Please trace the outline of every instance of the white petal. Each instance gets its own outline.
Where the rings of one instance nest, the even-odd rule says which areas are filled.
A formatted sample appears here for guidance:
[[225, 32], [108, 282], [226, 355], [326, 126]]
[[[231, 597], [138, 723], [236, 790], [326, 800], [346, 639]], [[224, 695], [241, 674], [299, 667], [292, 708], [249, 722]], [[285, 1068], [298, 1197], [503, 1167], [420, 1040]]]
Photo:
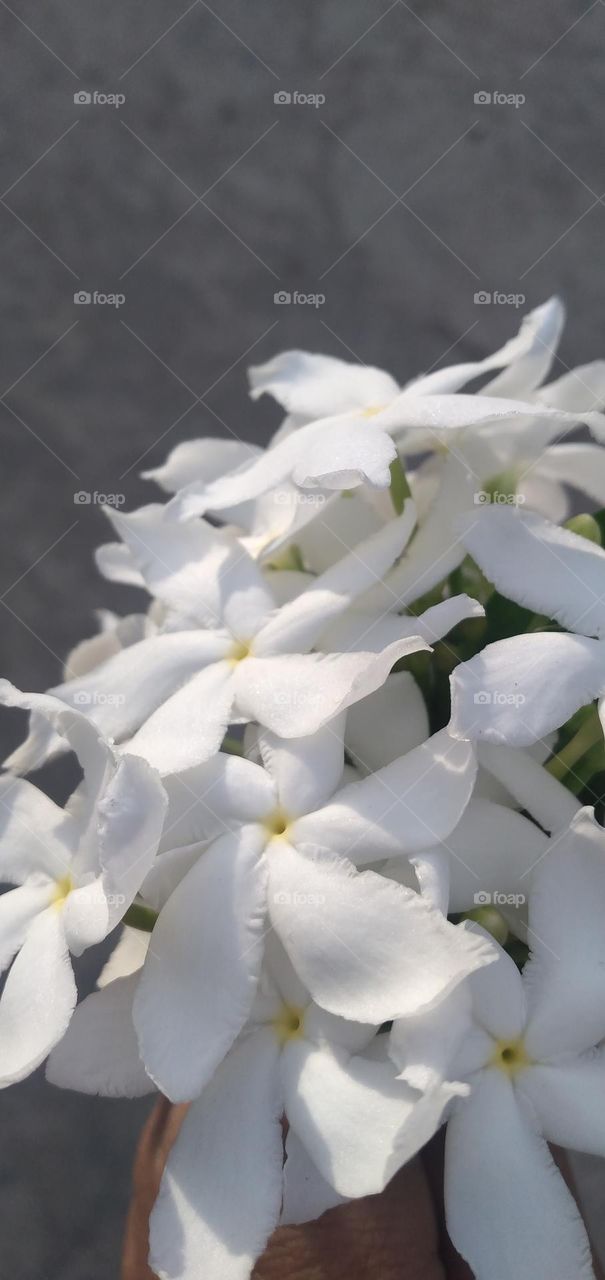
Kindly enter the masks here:
[[381, 580], [402, 551], [412, 532], [415, 522], [414, 505], [409, 499], [402, 515], [391, 521], [368, 539], [357, 544], [354, 549], [321, 575], [292, 603], [283, 607], [270, 622], [265, 625], [255, 641], [255, 653], [260, 656], [280, 652], [306, 652], [314, 645], [327, 625], [342, 614], [362, 593]]
[[284, 841], [275, 856], [270, 856], [269, 905], [271, 920], [299, 975], [318, 1004], [339, 1016], [377, 1025], [383, 1021], [415, 1011], [455, 987], [464, 976], [491, 958], [492, 950], [484, 941], [452, 926], [416, 893], [371, 872], [356, 873], [350, 863], [325, 851], [300, 853]]
[[107, 580], [137, 587], [145, 587], [145, 580], [129, 547], [125, 543], [105, 543], [94, 550], [95, 562], [100, 572]]
[[[387, 577], [382, 588], [376, 588], [364, 598], [363, 608], [383, 607], [391, 610], [414, 601], [429, 591], [450, 574], [464, 559], [465, 550], [462, 540], [455, 530], [455, 520], [473, 504], [473, 495], [478, 487], [477, 480], [459, 457], [450, 452], [442, 468], [439, 488], [430, 508], [400, 562]], [[434, 397], [427, 397], [426, 403], [430, 404]]]
[[130, 976], [141, 968], [148, 950], [151, 935], [138, 929], [127, 926], [123, 926], [118, 942], [101, 972], [97, 981], [97, 987], [101, 989], [117, 979]]
[[605, 1155], [605, 1125], [602, 1101], [605, 1087], [605, 1067], [602, 1050], [597, 1054], [591, 1054], [561, 1064], [537, 1065], [519, 1075], [518, 1088], [531, 1105], [541, 1132], [547, 1140], [565, 1148], [601, 1156]]
[[456, 392], [469, 381], [489, 370], [502, 367], [504, 371], [490, 385], [490, 393], [512, 395], [527, 394], [540, 384], [548, 372], [564, 320], [564, 309], [560, 299], [553, 297], [524, 317], [519, 332], [497, 352], [479, 361], [446, 367], [416, 380], [409, 389], [424, 395]]
[[343, 741], [344, 715], [335, 718], [328, 726], [302, 739], [281, 739], [268, 732], [259, 734], [259, 742], [264, 765], [275, 785], [277, 804], [289, 821], [318, 807], [332, 795], [342, 778], [344, 766], [344, 750]]
[[333, 357], [296, 350], [289, 350], [279, 354], [262, 366], [253, 366], [248, 370], [251, 396], [255, 400], [263, 394], [270, 394], [289, 413], [311, 420], [345, 412], [354, 408], [381, 405], [393, 398], [399, 391], [398, 385], [389, 374], [375, 367], [343, 361]]
[[265, 876], [263, 850], [265, 838], [261, 828], [247, 827], [240, 834], [218, 837], [176, 888], [156, 923], [135, 1000], [134, 1015], [142, 1057], [150, 1075], [172, 1101], [188, 1100], [197, 1095], [230, 1048], [246, 1020], [252, 1003], [262, 958], [262, 940], [265, 923]]
[[162, 1280], [204, 1276], [204, 1280], [247, 1280], [256, 1257], [260, 1255], [279, 1218], [282, 1187], [282, 1137], [279, 1119], [282, 1107], [277, 1068], [278, 1047], [274, 1037], [265, 1032], [245, 1039], [232, 1051], [200, 1098], [191, 1106], [169, 1157], [150, 1222], [150, 1265]]
[[61, 912], [53, 906], [46, 909], [31, 923], [24, 943], [9, 972], [0, 1001], [0, 1088], [24, 1078], [36, 1069], [65, 1033], [76, 1003], [77, 993], [63, 928]]
[[206, 483], [253, 460], [261, 452], [257, 446], [241, 440], [206, 437], [181, 442], [170, 452], [164, 463], [157, 467], [141, 473], [143, 478], [155, 481], [165, 492], [173, 494], [194, 481]]
[[286, 1161], [283, 1173], [283, 1196], [280, 1226], [299, 1224], [317, 1219], [326, 1211], [346, 1202], [346, 1198], [339, 1195], [321, 1175], [294, 1130], [290, 1128], [287, 1135], [285, 1145]]
[[258, 568], [236, 539], [200, 520], [177, 520], [169, 507], [147, 507], [128, 515], [112, 514], [112, 521], [129, 546], [144, 576], [148, 589], [178, 614], [199, 620], [203, 625], [216, 628], [229, 623], [225, 607], [225, 600], [237, 607], [237, 616], [242, 638], [257, 629], [275, 605]]
[[[565, 308], [560, 298], [554, 296], [524, 317], [518, 335], [502, 349], [501, 355], [508, 354], [507, 367], [483, 389], [483, 394], [525, 397], [541, 384], [551, 368], [565, 321]], [[580, 407], [572, 404], [571, 408]]]
[[7, 706], [14, 706], [31, 711], [35, 717], [41, 716], [53, 730], [63, 738], [68, 746], [76, 755], [84, 773], [86, 783], [92, 793], [97, 791], [109, 763], [113, 761], [113, 754], [108, 744], [102, 741], [97, 730], [79, 710], [66, 707], [65, 702], [49, 694], [23, 693], [5, 680], [0, 680], [0, 704]]
[[442, 730], [420, 746], [378, 771], [338, 792], [331, 804], [295, 823], [290, 834], [292, 841], [299, 845], [309, 843], [327, 847], [348, 857], [357, 865], [429, 848], [447, 837], [459, 821], [472, 793], [476, 772], [476, 759], [470, 742], [452, 739], [446, 730]]
[[540, 388], [536, 397], [541, 403], [572, 412], [578, 409], [586, 410], [602, 408], [605, 403], [605, 361], [597, 360], [588, 364], [571, 369], [559, 378]]
[[[389, 1054], [400, 1070], [402, 1078], [419, 1091], [428, 1091], [444, 1081], [457, 1079], [455, 1067], [462, 1043], [467, 1044], [475, 1030], [472, 1014], [472, 996], [469, 982], [462, 982], [444, 999], [415, 1015], [395, 1021], [388, 1039]], [[493, 1042], [485, 1033], [483, 1057], [476, 1065], [483, 1066], [493, 1047]]]
[[88, 996], [77, 1008], [64, 1038], [51, 1054], [45, 1075], [51, 1084], [85, 1093], [113, 1097], [139, 1097], [155, 1091], [155, 1086], [146, 1073], [140, 1058], [133, 1020], [133, 999], [140, 975], [120, 978]]
[[84, 677], [57, 687], [56, 696], [72, 706], [84, 708], [88, 719], [110, 737], [119, 740], [131, 735], [170, 696], [202, 668], [224, 657], [230, 642], [226, 633], [191, 630], [150, 637], [121, 651]]
[[[460, 912], [491, 902], [495, 905], [523, 905], [529, 893], [531, 882], [528, 875], [550, 847], [549, 838], [533, 823], [512, 809], [483, 799], [472, 799], [458, 825], [448, 836], [444, 846], [450, 856], [450, 912]], [[518, 904], [510, 901], [515, 895], [519, 897]]]
[[53, 884], [39, 877], [33, 877], [23, 884], [0, 895], [0, 972], [6, 969], [23, 944], [32, 921], [51, 904], [53, 897]]
[[220, 661], [207, 666], [168, 698], [148, 719], [129, 742], [128, 748], [131, 753], [142, 756], [162, 774], [170, 774], [188, 770], [207, 760], [218, 751], [230, 720], [233, 701], [233, 673], [231, 663]]
[[349, 708], [346, 721], [345, 738], [347, 753], [364, 773], [377, 770], [421, 744], [429, 735], [429, 721], [424, 699], [413, 676], [406, 671], [390, 675], [382, 687]]
[[167, 798], [158, 776], [144, 761], [126, 754], [121, 759], [114, 775], [99, 799], [96, 811], [95, 859], [102, 876], [103, 888], [109, 908], [109, 927], [114, 928], [132, 902], [145, 877], [154, 863], [167, 809]]
[[594, 543], [544, 520], [536, 514], [504, 506], [490, 505], [460, 520], [459, 525], [467, 549], [485, 574], [501, 593], [517, 603], [556, 620], [567, 629], [586, 635], [605, 636], [605, 604], [602, 598], [602, 586], [605, 575], [605, 551]]
[[366, 650], [378, 652], [405, 636], [418, 635], [431, 645], [465, 619], [483, 616], [483, 607], [465, 593], [442, 601], [418, 615], [380, 614], [351, 611], [331, 625], [322, 635], [321, 646], [323, 651]]
[[544, 424], [556, 431], [562, 431], [576, 423], [585, 423], [596, 432], [604, 429], [603, 415], [598, 412], [589, 412], [581, 409], [568, 413], [539, 404], [504, 398], [485, 392], [481, 395], [465, 394], [418, 396], [411, 393], [404, 393], [388, 412], [379, 416], [377, 422], [385, 426], [392, 421], [402, 428], [435, 433], [435, 439], [440, 441], [443, 432], [447, 435], [454, 431], [486, 424], [500, 425], [509, 420], [526, 419], [534, 426]]
[[526, 746], [545, 736], [563, 723], [582, 706], [588, 704], [605, 689], [605, 645], [599, 641], [582, 637], [553, 633], [536, 633], [513, 637], [491, 644], [470, 660], [459, 665], [451, 676], [452, 712], [449, 731], [456, 736], [518, 746]]
[[400, 1166], [412, 1158], [433, 1135], [441, 1122], [443, 1111], [453, 1093], [446, 1087], [439, 1086], [424, 1097], [396, 1076], [394, 1065], [313, 1047], [303, 1040], [287, 1045], [282, 1058], [286, 1116], [324, 1178], [343, 1196], [357, 1197], [380, 1192]]
[[510, 1082], [504, 1073], [495, 1069], [483, 1074], [470, 1097], [449, 1122], [446, 1143], [445, 1183], [447, 1228], [456, 1248], [469, 1263], [478, 1280], [594, 1280], [588, 1238], [576, 1206], [542, 1138], [537, 1136], [517, 1102]]
[[[520, 973], [513, 959], [500, 946], [495, 948], [496, 960], [486, 968], [478, 970], [470, 976], [469, 981], [473, 1004], [473, 1015], [476, 1022], [496, 1039], [515, 1040], [522, 1035], [527, 1015], [524, 989]], [[465, 926], [474, 935], [487, 937], [483, 929], [475, 924]]]
[[162, 839], [162, 849], [172, 849], [204, 840], [248, 822], [262, 821], [277, 805], [277, 792], [274, 782], [267, 772], [248, 759], [221, 752], [205, 763], [179, 773], [166, 776], [163, 781], [169, 802], [169, 810]]
[[529, 752], [505, 746], [496, 746], [486, 742], [478, 747], [478, 757], [480, 764], [496, 778], [522, 809], [527, 810], [545, 830], [552, 832], [568, 825], [580, 805], [571, 792], [554, 778]]
[[423, 639], [413, 636], [390, 645], [380, 653], [362, 652], [329, 654], [279, 655], [269, 658], [249, 658], [238, 665], [235, 676], [238, 711], [249, 720], [256, 720], [282, 738], [301, 737], [315, 732], [340, 712], [380, 687], [399, 658], [429, 647]]
[[78, 828], [71, 815], [67, 814], [40, 790], [29, 782], [3, 774], [0, 778], [0, 880], [20, 883], [33, 872], [40, 871], [56, 880], [66, 875], [78, 841]]
[[[314, 515], [296, 535], [296, 543], [300, 548], [304, 563], [320, 574], [338, 561], [346, 550], [352, 548], [362, 539], [367, 538], [381, 527], [383, 520], [366, 499], [371, 491], [362, 488], [356, 491], [343, 494], [322, 492], [323, 502], [320, 510], [315, 509]], [[394, 514], [389, 495], [386, 499], [390, 506], [389, 519]], [[299, 501], [299, 507], [309, 506]], [[296, 491], [300, 500], [300, 491]]]
[[388, 488], [391, 480], [390, 466], [397, 456], [396, 448], [388, 432], [373, 420], [351, 414], [313, 424], [313, 433], [306, 442], [304, 450], [299, 452], [292, 473], [293, 482], [305, 488], [314, 487], [342, 490], [366, 484], [382, 490]]
[[605, 905], [605, 831], [595, 822], [592, 809], [581, 809], [571, 822], [568, 835], [561, 835], [534, 873], [533, 889], [530, 897], [528, 938], [532, 954], [523, 972], [528, 994], [529, 1018], [526, 1040], [530, 1056], [540, 1059], [573, 1050], [580, 1051], [598, 1044], [605, 1035], [605, 938], [603, 928]]
[[540, 476], [569, 485], [585, 494], [600, 507], [605, 506], [605, 451], [602, 446], [588, 443], [560, 443], [545, 451], [540, 460], [538, 469]]

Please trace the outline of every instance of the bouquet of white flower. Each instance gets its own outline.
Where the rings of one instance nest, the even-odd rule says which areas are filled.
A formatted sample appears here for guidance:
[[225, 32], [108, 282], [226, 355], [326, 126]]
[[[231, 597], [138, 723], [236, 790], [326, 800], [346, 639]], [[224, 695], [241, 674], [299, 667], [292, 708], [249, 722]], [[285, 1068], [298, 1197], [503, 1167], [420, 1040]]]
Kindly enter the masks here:
[[[147, 589], [148, 612], [121, 618], [103, 613], [102, 630], [69, 655], [64, 682], [43, 696], [0, 683], [0, 701], [30, 711], [30, 730], [0, 779], [0, 877], [13, 887], [0, 898], [0, 958], [8, 972], [0, 1002], [0, 1085], [22, 1080], [45, 1059], [52, 1084], [91, 1093], [132, 1097], [154, 1092], [191, 1104], [165, 1168], [150, 1227], [150, 1266], [162, 1280], [246, 1280], [277, 1224], [312, 1220], [343, 1201], [379, 1192], [446, 1122], [445, 1198], [448, 1232], [478, 1280], [586, 1280], [594, 1275], [586, 1231], [547, 1143], [605, 1156], [605, 831], [599, 822], [605, 755], [605, 549], [605, 362], [589, 364], [545, 384], [564, 317], [556, 298], [527, 315], [517, 336], [489, 358], [429, 373], [401, 389], [385, 371], [291, 350], [250, 371], [251, 395], [273, 395], [287, 416], [266, 450], [234, 440], [205, 439], [179, 444], [151, 477], [170, 497], [128, 514], [106, 509], [119, 540], [100, 548], [97, 565], [107, 578]], [[84, 777], [63, 810], [21, 776], [65, 750], [75, 752]], [[96, 991], [77, 1006], [71, 959], [119, 928]], [[570, 517], [569, 485], [596, 511]], [[559, 442], [580, 425], [589, 439]]]

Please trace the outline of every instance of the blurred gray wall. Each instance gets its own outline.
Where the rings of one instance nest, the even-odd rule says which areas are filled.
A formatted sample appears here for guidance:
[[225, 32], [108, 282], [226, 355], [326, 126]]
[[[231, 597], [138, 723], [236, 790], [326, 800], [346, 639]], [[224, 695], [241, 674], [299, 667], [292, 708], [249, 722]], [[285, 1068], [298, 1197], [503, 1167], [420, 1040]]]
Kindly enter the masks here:
[[[570, 307], [569, 325], [555, 371], [603, 354], [602, 297], [605, 161], [602, 144], [604, 3], [510, 0], [507, 5], [439, 4], [434, 0], [307, 0], [303, 3], [183, 0], [179, 7], [153, 0], [56, 0], [46, 5], [0, 1], [2, 136], [0, 181], [2, 550], [0, 581], [2, 673], [27, 689], [53, 684], [69, 647], [92, 630], [94, 607], [132, 608], [136, 595], [101, 582], [92, 568], [92, 549], [108, 532], [98, 504], [75, 505], [74, 493], [123, 493], [127, 510], [155, 493], [137, 474], [160, 461], [176, 442], [205, 433], [265, 440], [279, 419], [273, 406], [246, 399], [245, 366], [293, 345], [388, 367], [401, 381], [444, 360], [477, 358], [515, 331], [521, 312], [513, 303], [475, 304], [476, 292], [525, 295], [527, 308], [560, 290]], [[133, 1147], [146, 1105], [86, 1100], [52, 1090], [37, 1077], [0, 1097], [0, 1277], [18, 1280], [101, 1280], [115, 1276]], [[278, 290], [326, 295], [323, 304], [275, 305]], [[74, 292], [125, 295], [122, 304], [74, 304]], [[17, 740], [18, 726], [7, 714], [0, 724], [4, 747]], [[325, 102], [274, 102], [274, 95], [323, 95]], [[84, 991], [94, 978], [99, 960], [87, 957], [81, 971]], [[125, 101], [73, 101], [96, 91]]]

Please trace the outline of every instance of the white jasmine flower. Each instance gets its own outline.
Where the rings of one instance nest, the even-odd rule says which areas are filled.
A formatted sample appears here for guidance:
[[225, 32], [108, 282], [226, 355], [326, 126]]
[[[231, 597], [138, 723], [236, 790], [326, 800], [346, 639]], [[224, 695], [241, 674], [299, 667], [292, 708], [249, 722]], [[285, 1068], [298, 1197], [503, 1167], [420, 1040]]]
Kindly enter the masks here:
[[[316, 652], [330, 623], [350, 607], [356, 598], [383, 574], [405, 544], [414, 524], [413, 504], [407, 503], [404, 513], [314, 581], [294, 600], [278, 609], [265, 580], [257, 566], [230, 535], [215, 533], [198, 521], [177, 522], [148, 507], [130, 517], [115, 517], [139, 562], [149, 590], [171, 611], [164, 631], [125, 648], [85, 676], [56, 687], [52, 693], [72, 705], [81, 706], [102, 731], [120, 741], [132, 736], [127, 747], [166, 773], [185, 769], [212, 756], [219, 748], [229, 722], [257, 720], [285, 738], [311, 734], [341, 710], [380, 687], [398, 658], [424, 648], [462, 619], [481, 611], [467, 596], [445, 601], [419, 618], [392, 618], [387, 632], [372, 616], [365, 616], [355, 639], [349, 634], [340, 651]], [[31, 768], [43, 758], [50, 746], [34, 724], [34, 733], [15, 758], [20, 767]]]
[[605, 938], [602, 925], [605, 906], [605, 834], [587, 808], [573, 817], [567, 834], [540, 864], [529, 905], [529, 931], [532, 953], [522, 975], [502, 950], [496, 963], [470, 977], [448, 1001], [414, 1019], [402, 1021], [392, 1031], [392, 1052], [406, 1081], [421, 1089], [445, 1079], [469, 1083], [470, 1097], [455, 1101], [446, 1137], [445, 1184], [447, 1226], [453, 1241], [479, 1280], [547, 1280], [594, 1280], [587, 1235], [574, 1201], [552, 1159], [547, 1142], [604, 1156], [605, 1146], [602, 1099], [605, 1086], [605, 1065], [601, 1043], [605, 1037]]
[[31, 783], [4, 774], [0, 780], [0, 878], [17, 886], [0, 897], [0, 962], [4, 970], [11, 965], [0, 1001], [0, 1086], [24, 1078], [39, 1065], [64, 1034], [74, 1010], [77, 995], [69, 954], [78, 955], [107, 936], [121, 919], [154, 861], [165, 815], [166, 797], [158, 777], [144, 761], [128, 756], [117, 757], [86, 718], [53, 697], [22, 693], [2, 680], [0, 692], [1, 704], [29, 709], [45, 719], [77, 755], [84, 772], [83, 782], [63, 811]]
[[[400, 1164], [413, 1156], [438, 1127], [444, 1108], [459, 1087], [440, 1084], [424, 1094], [397, 1078], [393, 1064], [362, 1055], [376, 1029], [333, 1017], [314, 1004], [278, 948], [274, 947], [247, 1027], [198, 1100], [192, 1103], [168, 1160], [150, 1224], [150, 1264], [163, 1280], [192, 1280], [202, 1273], [210, 1280], [245, 1280], [279, 1220], [283, 1198], [288, 1222], [318, 1215], [345, 1196], [360, 1196], [382, 1189]], [[283, 1116], [288, 1122], [284, 1165]]]
[[[248, 1017], [261, 966], [264, 936], [273, 927], [312, 998], [331, 1014], [377, 1024], [436, 999], [486, 958], [485, 951], [416, 893], [369, 870], [359, 874], [354, 869], [394, 857], [416, 856], [454, 828], [472, 791], [476, 763], [469, 744], [454, 741], [444, 732], [363, 780], [337, 790], [343, 767], [342, 726], [329, 726], [313, 737], [285, 743], [268, 734], [259, 739], [265, 768], [235, 757], [167, 780], [171, 817], [170, 838], [186, 851], [223, 829], [183, 878], [160, 913], [135, 999], [135, 1022], [146, 1070], [170, 1098], [183, 1101], [197, 1095], [229, 1048]], [[163, 853], [158, 865], [179, 854]]]

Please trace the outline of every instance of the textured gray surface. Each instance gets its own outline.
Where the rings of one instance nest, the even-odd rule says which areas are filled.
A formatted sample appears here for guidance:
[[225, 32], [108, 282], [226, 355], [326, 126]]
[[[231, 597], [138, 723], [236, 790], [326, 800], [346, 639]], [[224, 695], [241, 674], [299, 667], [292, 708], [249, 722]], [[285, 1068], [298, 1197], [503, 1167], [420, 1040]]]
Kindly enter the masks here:
[[[490, 349], [515, 329], [519, 314], [510, 306], [475, 306], [477, 289], [525, 294], [529, 307], [559, 289], [570, 306], [570, 323], [558, 368], [602, 355], [601, 276], [605, 178], [601, 94], [605, 5], [556, 1], [487, 6], [394, 0], [305, 0], [304, 5], [218, 0], [175, 8], [158, 0], [56, 1], [45, 6], [22, 0], [17, 11], [0, 6], [3, 57], [0, 180], [2, 531], [0, 671], [24, 687], [42, 688], [57, 679], [60, 661], [74, 642], [92, 630], [91, 612], [99, 603], [127, 609], [135, 595], [101, 583], [91, 570], [91, 551], [107, 531], [98, 507], [73, 505], [74, 491], [123, 492], [130, 507], [151, 492], [136, 472], [161, 460], [170, 444], [205, 432], [265, 440], [277, 415], [245, 398], [244, 367], [284, 347], [298, 345], [386, 366], [402, 379], [437, 362], [454, 346], [451, 358], [472, 358]], [[131, 1155], [144, 1106], [67, 1097], [35, 1079], [0, 1097], [0, 1280], [102, 1280], [115, 1276]], [[278, 289], [325, 293], [324, 306], [274, 306], [273, 293]], [[125, 293], [124, 306], [73, 306], [75, 289]], [[74, 91], [126, 94], [123, 106], [73, 104]], [[326, 94], [323, 106], [273, 104], [275, 91]], [[526, 95], [523, 106], [474, 104], [478, 90]], [[13, 741], [16, 725], [4, 715], [0, 731]], [[97, 962], [83, 964], [85, 986]]]

